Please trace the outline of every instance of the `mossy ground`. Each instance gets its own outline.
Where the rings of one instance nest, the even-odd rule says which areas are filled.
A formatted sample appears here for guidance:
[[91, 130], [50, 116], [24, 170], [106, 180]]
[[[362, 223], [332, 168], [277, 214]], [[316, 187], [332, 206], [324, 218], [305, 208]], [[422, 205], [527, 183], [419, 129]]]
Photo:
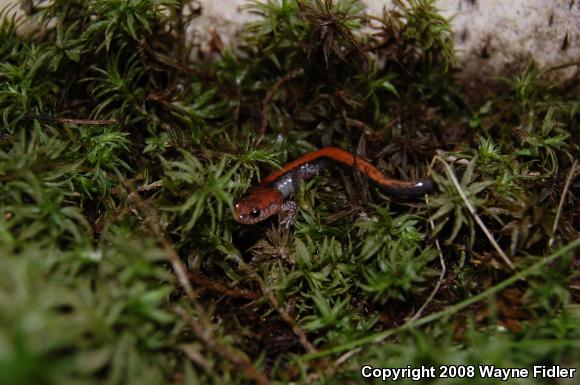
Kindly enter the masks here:
[[[192, 46], [184, 32], [198, 14], [178, 0], [49, 1], [35, 11], [44, 23], [43, 32], [26, 38], [15, 33], [15, 21], [2, 20], [0, 28], [0, 384], [192, 384], [293, 383], [338, 384], [361, 383], [360, 366], [401, 367], [427, 365], [492, 364], [502, 367], [580, 363], [580, 332], [577, 183], [579, 104], [576, 84], [552, 84], [532, 62], [511, 78], [478, 80], [482, 85], [475, 90], [455, 81], [449, 26], [428, 0], [409, 0], [379, 19], [370, 20], [357, 1], [290, 1], [249, 2], [248, 8], [262, 17], [246, 28], [241, 44], [234, 49], [215, 47], [218, 59], [208, 64], [188, 59]], [[419, 201], [396, 201], [350, 170], [336, 170], [306, 183], [296, 197], [301, 209], [290, 231], [273, 220], [248, 227], [232, 220], [232, 203], [265, 172], [310, 150], [330, 145], [356, 151], [394, 177], [417, 178], [429, 172], [438, 180], [439, 192]], [[531, 377], [525, 383], [544, 383]], [[375, 30], [362, 32], [372, 22]]]

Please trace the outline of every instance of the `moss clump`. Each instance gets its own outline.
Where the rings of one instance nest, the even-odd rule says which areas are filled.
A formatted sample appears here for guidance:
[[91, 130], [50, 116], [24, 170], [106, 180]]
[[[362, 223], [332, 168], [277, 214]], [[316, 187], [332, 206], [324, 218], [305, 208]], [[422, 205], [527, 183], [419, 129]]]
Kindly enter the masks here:
[[[0, 344], [0, 384], [110, 383], [114, 384], [329, 383], [360, 382], [360, 365], [371, 362], [378, 367], [454, 364], [525, 367], [537, 362], [578, 364], [578, 278], [574, 271], [578, 233], [574, 179], [578, 146], [578, 95], [545, 81], [543, 72], [531, 65], [512, 78], [489, 83], [476, 94], [454, 81], [450, 29], [430, 0], [400, 1], [380, 18], [369, 19], [359, 1], [249, 1], [246, 8], [262, 17], [247, 27], [236, 49], [218, 51], [219, 59], [209, 65], [190, 61], [184, 30], [197, 19], [187, 4], [171, 0], [87, 1], [52, 0], [36, 10], [44, 22], [42, 35], [17, 36], [14, 22], [3, 17], [0, 26]], [[431, 170], [440, 190], [424, 201], [404, 202], [391, 199], [358, 175], [336, 170], [306, 183], [296, 196], [301, 208], [294, 227], [288, 231], [275, 220], [244, 227], [231, 219], [232, 203], [264, 172], [313, 149], [332, 144], [356, 151], [395, 177], [418, 177]]]

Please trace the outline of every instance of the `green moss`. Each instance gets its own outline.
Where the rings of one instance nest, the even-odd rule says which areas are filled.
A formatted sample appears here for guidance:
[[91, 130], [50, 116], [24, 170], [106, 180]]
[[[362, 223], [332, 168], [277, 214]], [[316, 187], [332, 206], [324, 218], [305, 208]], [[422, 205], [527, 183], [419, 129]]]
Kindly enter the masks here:
[[[397, 1], [394, 8], [372, 21], [374, 33], [363, 32], [371, 22], [359, 1], [250, 1], [246, 8], [261, 17], [246, 27], [238, 46], [221, 50], [213, 63], [191, 61], [185, 31], [197, 15], [178, 1], [52, 1], [41, 4], [42, 34], [19, 36], [14, 22], [3, 17], [0, 30], [0, 384], [147, 383], [331, 383], [360, 382], [360, 366], [367, 363], [380, 367], [454, 364], [526, 367], [537, 362], [578, 365], [578, 277], [571, 242], [577, 240], [574, 181], [558, 209], [578, 148], [578, 95], [546, 80], [545, 72], [531, 64], [513, 77], [487, 83], [477, 94], [451, 77], [453, 45], [448, 21], [439, 15], [432, 0]], [[230, 215], [235, 201], [266, 172], [313, 149], [331, 145], [359, 152], [387, 174], [402, 178], [419, 178], [430, 170], [440, 189], [426, 200], [400, 201], [387, 196], [361, 176], [344, 169], [329, 172], [304, 184], [295, 197], [301, 207], [290, 231], [273, 219], [253, 226], [239, 225]], [[507, 256], [517, 272], [532, 266], [523, 279], [504, 263]], [[442, 162], [452, 162], [458, 184]], [[476, 207], [479, 224], [469, 207]]]

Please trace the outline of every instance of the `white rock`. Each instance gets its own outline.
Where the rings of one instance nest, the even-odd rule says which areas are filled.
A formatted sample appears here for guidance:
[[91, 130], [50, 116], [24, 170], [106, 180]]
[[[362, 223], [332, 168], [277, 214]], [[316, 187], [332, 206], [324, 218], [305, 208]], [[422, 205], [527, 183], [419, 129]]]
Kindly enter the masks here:
[[[546, 68], [580, 61], [580, 0], [437, 0], [437, 5], [445, 17], [452, 18], [452, 27], [455, 33], [457, 62], [460, 69], [468, 76], [509, 74], [516, 68], [520, 68], [526, 60], [532, 59], [542, 67]], [[211, 51], [217, 43], [229, 44], [234, 42], [242, 25], [256, 17], [241, 9], [246, 0], [198, 0], [203, 10], [202, 16], [194, 21], [189, 31], [193, 39], [199, 39], [202, 53]], [[393, 7], [392, 0], [363, 0], [370, 15], [381, 15], [383, 7]], [[580, 66], [576, 65], [557, 72], [559, 78], [567, 78], [578, 75]], [[16, 3], [18, 0], [0, 0], [0, 9], [7, 4]]]
[[[455, 35], [455, 47], [458, 66], [468, 75], [487, 75], [510, 74], [514, 68], [519, 68], [530, 58], [544, 68], [580, 61], [580, 1], [568, 0], [438, 0], [436, 4], [444, 17], [452, 18], [451, 24]], [[247, 0], [199, 0], [203, 7], [204, 18], [195, 26], [196, 34], [208, 42], [215, 30], [226, 44], [238, 33], [240, 26], [255, 17], [240, 9]], [[364, 0], [369, 14], [377, 16], [382, 15], [383, 7], [392, 8], [394, 3], [390, 0]], [[577, 64], [557, 73], [559, 77], [567, 78], [578, 74], [579, 68]]]

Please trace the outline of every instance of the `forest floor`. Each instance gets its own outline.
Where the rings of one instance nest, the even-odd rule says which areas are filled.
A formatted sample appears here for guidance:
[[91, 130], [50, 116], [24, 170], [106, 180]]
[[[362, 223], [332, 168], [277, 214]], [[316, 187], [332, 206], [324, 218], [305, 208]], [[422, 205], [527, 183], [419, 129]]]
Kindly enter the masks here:
[[[525, 62], [511, 77], [475, 79], [468, 84], [456, 80], [450, 26], [429, 0], [410, 0], [374, 22], [374, 34], [361, 33], [370, 21], [357, 1], [294, 1], [248, 2], [260, 19], [247, 25], [237, 47], [210, 46], [214, 61], [191, 61], [192, 44], [183, 34], [197, 16], [174, 0], [53, 1], [38, 10], [43, 32], [24, 37], [15, 32], [17, 20], [0, 21], [0, 383], [8, 385], [53, 384], [331, 384], [382, 383], [382, 379], [364, 379], [370, 368], [434, 368], [431, 383], [502, 383], [501, 379], [481, 378], [483, 365], [530, 370], [525, 381], [530, 384], [560, 383], [539, 366], [578, 368], [580, 363], [579, 184], [577, 177], [580, 139], [578, 81], [555, 84], [545, 77], [552, 69]], [[391, 177], [414, 180], [429, 175], [437, 182], [436, 192], [416, 200], [397, 200], [348, 167], [331, 170], [308, 181], [293, 195], [299, 206], [293, 226], [286, 228], [275, 217], [251, 226], [238, 223], [231, 216], [236, 201], [271, 170], [320, 147], [337, 146], [358, 154]]]

